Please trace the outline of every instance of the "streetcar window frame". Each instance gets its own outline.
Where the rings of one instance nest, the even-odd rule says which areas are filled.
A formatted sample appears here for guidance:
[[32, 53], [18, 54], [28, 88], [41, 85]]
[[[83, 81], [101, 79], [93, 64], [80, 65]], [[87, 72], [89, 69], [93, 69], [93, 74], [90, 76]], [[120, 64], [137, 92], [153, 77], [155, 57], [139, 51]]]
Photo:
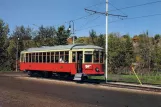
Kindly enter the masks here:
[[69, 59], [70, 51], [53, 51], [49, 52], [51, 51], [48, 51], [44, 52], [35, 52], [27, 53], [23, 54], [23, 52], [20, 57], [22, 62], [26, 61], [25, 62], [33, 63], [31, 62], [36, 63], [59, 63], [60, 58], [62, 57], [62, 59], [64, 63], [68, 63], [70, 61]]
[[46, 62], [49, 63], [51, 62], [51, 57], [50, 59], [51, 53], [52, 52], [46, 52]]
[[30, 54], [26, 53], [26, 61], [28, 64], [29, 60], [29, 55]]
[[[105, 52], [101, 51], [100, 51], [99, 55], [100, 53], [99, 57], [100, 63], [104, 63], [104, 53]], [[101, 56], [102, 54], [102, 58]]]
[[27, 61], [30, 63], [32, 63], [32, 54], [30, 53], [28, 53], [29, 60]]
[[100, 63], [100, 51], [94, 51], [93, 54], [93, 63]]
[[36, 62], [35, 58], [35, 56], [36, 58], [35, 53], [31, 53], [31, 58], [32, 56], [31, 60], [32, 58], [32, 62]]
[[77, 61], [77, 51], [72, 51], [72, 63], [76, 63]]
[[59, 59], [62, 58], [62, 61], [65, 61], [65, 52], [63, 51], [58, 52], [61, 53], [59, 55]]
[[46, 52], [42, 52], [43, 63], [46, 63]]
[[39, 63], [43, 63], [43, 57], [42, 52], [37, 53], [39, 54]]
[[50, 58], [51, 56], [51, 63], [55, 63], [55, 52], [50, 52], [51, 54]]
[[35, 62], [38, 63], [39, 63], [39, 53], [37, 53], [39, 52], [35, 53]]
[[[85, 51], [84, 54], [84, 62], [87, 63], [93, 63], [93, 51]], [[89, 62], [86, 58], [90, 56], [91, 58]]]
[[65, 51], [64, 54], [65, 52], [64, 56], [64, 60], [67, 64], [69, 61], [69, 51]]
[[57, 50], [55, 53], [55, 63], [58, 63], [59, 61], [60, 56], [59, 58], [59, 52]]

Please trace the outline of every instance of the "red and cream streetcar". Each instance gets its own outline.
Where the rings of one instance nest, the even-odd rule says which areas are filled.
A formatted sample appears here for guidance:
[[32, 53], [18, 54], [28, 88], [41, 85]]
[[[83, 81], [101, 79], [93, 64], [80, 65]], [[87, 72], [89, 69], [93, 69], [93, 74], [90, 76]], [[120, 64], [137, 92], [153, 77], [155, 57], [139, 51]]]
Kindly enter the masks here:
[[103, 64], [104, 66], [103, 57], [103, 48], [102, 48], [98, 46], [81, 44], [75, 44], [73, 45], [68, 45], [50, 46], [46, 46], [35, 48], [30, 48], [21, 52], [20, 59], [20, 70], [23, 71], [28, 72], [28, 75], [33, 76], [34, 73], [40, 74], [44, 77], [50, 77], [54, 74], [56, 74], [62, 76], [73, 76], [74, 78], [74, 80], [83, 80], [81, 79], [90, 75], [96, 75], [94, 76], [104, 75], [104, 71]]

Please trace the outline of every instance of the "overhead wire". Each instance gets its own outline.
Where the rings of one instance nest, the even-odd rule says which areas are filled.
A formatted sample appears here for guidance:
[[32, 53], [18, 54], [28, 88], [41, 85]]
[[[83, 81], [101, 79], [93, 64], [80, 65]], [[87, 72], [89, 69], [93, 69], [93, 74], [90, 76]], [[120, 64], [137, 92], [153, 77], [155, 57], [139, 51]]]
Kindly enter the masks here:
[[[146, 5], [148, 5], [161, 2], [161, 0], [156, 1], [150, 2], [149, 2], [137, 5], [129, 6], [121, 8], [117, 8], [113, 5], [112, 4], [111, 2], [107, 2], [114, 7], [115, 8], [117, 9], [115, 10], [110, 10], [107, 12], [116, 11], [120, 11], [121, 12], [121, 10], [131, 8], [138, 7]], [[122, 19], [125, 20], [134, 19], [138, 18], [149, 17], [159, 15], [161, 15], [161, 14], [154, 14], [152, 15], [142, 16], [130, 18]], [[87, 15], [74, 19], [72, 21], [76, 21], [79, 20], [84, 19], [95, 14], [96, 13], [92, 13], [88, 15]], [[100, 5], [106, 2], [102, 2], [89, 6], [88, 7], [88, 8], [91, 7]], [[71, 20], [69, 21], [65, 21], [64, 23], [55, 25], [53, 26], [59, 26], [70, 22]], [[120, 21], [122, 20], [118, 20], [109, 22], [109, 23], [118, 22], [116, 21]], [[95, 25], [97, 26], [92, 26], [94, 27], [101, 26], [99, 25]], [[77, 31], [83, 30], [81, 29], [79, 30], [74, 30]], [[87, 27], [89, 28], [84, 28], [87, 29], [92, 27]], [[100, 17], [100, 16], [95, 19], [95, 20]], [[122, 12], [124, 15], [125, 13]], [[88, 21], [87, 23], [89, 23]]]
[[[141, 16], [134, 17], [123, 19], [125, 20], [129, 20], [143, 18], [157, 16], [161, 16], [161, 12], [160, 14], [154, 14]], [[75, 30], [76, 32], [79, 31], [85, 30], [91, 28], [100, 26], [102, 25], [97, 25], [89, 27], [83, 29]], [[115, 23], [113, 22], [123, 21], [121, 20], [114, 20], [116, 21], [111, 21], [108, 23]]]
[[79, 20], [84, 19], [95, 14], [96, 13], [91, 13], [93, 14], [86, 15], [75, 19], [68, 21], [63, 22], [65, 23], [54, 25], [55, 26], [59, 26], [70, 22], [71, 21], [75, 21]]
[[81, 31], [87, 29], [97, 27], [102, 25], [94, 25], [96, 26], [92, 26], [81, 29], [75, 30], [75, 32]]
[[80, 27], [80, 29], [90, 23], [98, 19], [99, 18], [101, 17], [99, 16], [97, 16], [97, 17], [89, 21], [88, 21]]
[[[89, 15], [83, 16], [69, 21], [67, 21], [63, 23], [62, 24], [65, 24], [70, 22], [71, 21], [75, 21], [83, 19], [85, 19], [90, 16], [94, 15], [96, 13], [90, 13]], [[86, 8], [94, 7], [105, 3], [107, 2], [101, 2], [87, 7]], [[61, 24], [57, 24], [59, 25], [53, 25], [56, 26], [60, 26]], [[93, 20], [95, 20], [101, 16], [97, 17], [96, 19]], [[85, 25], [88, 23], [89, 23], [88, 21]]]
[[[118, 8], [116, 7], [111, 2], [108, 2], [110, 5], [112, 5], [116, 10], [111, 10], [107, 12], [111, 12], [111, 11], [119, 11], [122, 12], [124, 15], [127, 15], [123, 12], [121, 10], [123, 10], [123, 9], [134, 8], [134, 7], [144, 6], [145, 5], [155, 4], [155, 3], [158, 3], [161, 2], [161, 0], [158, 0], [159, 1], [147, 2], [147, 3], [139, 4], [139, 5], [127, 6], [128, 7]], [[118, 21], [122, 21], [122, 20], [130, 20], [130, 19], [145, 18], [146, 17], [158, 16], [158, 15], [161, 15], [161, 14], [153, 14], [154, 15], [138, 16], [138, 17], [126, 18], [126, 19], [122, 19], [122, 20], [116, 20], [116, 21], [112, 21], [108, 23], [113, 23]], [[95, 27], [98, 26], [98, 25], [92, 27]], [[76, 31], [80, 31], [80, 30], [76, 30]], [[81, 30], [84, 30], [84, 29], [81, 29]], [[91, 27], [88, 27], [91, 28]], [[99, 26], [101, 26], [99, 25]], [[94, 6], [94, 5], [93, 5]], [[86, 29], [86, 28], [85, 28]]]
[[[97, 17], [93, 19], [88, 21], [80, 27], [80, 29], [85, 26], [91, 22], [92, 22], [98, 19], [100, 16]], [[101, 2], [87, 7], [85, 8], [95, 7], [102, 4], [107, 3], [105, 2]], [[91, 16], [95, 14], [96, 13], [89, 13], [88, 17], [89, 16]], [[78, 21], [76, 20], [82, 19], [84, 17], [80, 18], [73, 20], [74, 21]], [[83, 19], [87, 19], [87, 17], [86, 17]], [[98, 10], [98, 7], [97, 8]]]
[[[110, 10], [107, 12], [116, 11], [117, 11], [125, 9], [137, 7], [141, 6], [148, 5], [161, 2], [161, 0], [157, 0], [159, 1], [149, 2], [142, 4], [130, 6], [125, 7], [121, 8], [116, 8], [116, 10]], [[95, 14], [96, 13], [92, 13], [88, 15], [87, 15], [74, 19], [73, 18], [72, 21], [76, 21], [79, 20], [84, 19]], [[88, 7], [88, 8], [91, 7], [103, 4], [104, 3], [106, 2], [102, 2], [89, 6]], [[69, 21], [65, 21], [64, 23], [55, 25], [53, 26], [60, 26], [64, 24], [69, 23], [71, 20]], [[108, 2], [111, 4], [113, 3]], [[113, 6], [114, 8], [114, 5]]]
[[[90, 16], [94, 15], [96, 13], [89, 13], [91, 14], [87, 15], [74, 19], [73, 19], [69, 21], [65, 21], [64, 23], [55, 25], [53, 26], [59, 26], [63, 24], [69, 23], [71, 21], [75, 21], [83, 19], [85, 19]], [[87, 8], [97, 6], [105, 3], [106, 2], [101, 2], [96, 4], [95, 4], [87, 7]]]
[[109, 22], [110, 23], [116, 22], [119, 21], [127, 20], [136, 19], [149, 17], [156, 16], [160, 16], [161, 14], [161, 13], [159, 14], [154, 14], [141, 16], [133, 17], [129, 18], [131, 17], [121, 20], [117, 20]]
[[126, 14], [116, 7], [110, 2], [108, 2], [109, 4], [117, 10], [119, 11], [126, 16], [128, 15]]
[[149, 2], [137, 5], [129, 6], [121, 8], [119, 8], [115, 10], [109, 10], [108, 12], [121, 10], [125, 9], [138, 7], [148, 5], [157, 3], [161, 2], [161, 0], [156, 1], [150, 2]]
[[87, 7], [84, 8], [87, 8], [94, 7], [105, 3], [107, 2], [101, 2]]

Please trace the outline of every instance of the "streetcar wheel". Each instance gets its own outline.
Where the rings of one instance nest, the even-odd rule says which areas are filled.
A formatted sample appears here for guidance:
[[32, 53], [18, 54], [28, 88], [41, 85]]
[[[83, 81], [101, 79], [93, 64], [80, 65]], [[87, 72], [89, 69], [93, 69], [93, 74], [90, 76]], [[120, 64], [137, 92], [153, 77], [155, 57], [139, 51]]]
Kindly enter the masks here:
[[28, 71], [28, 75], [31, 77], [33, 77], [33, 72], [32, 71]]

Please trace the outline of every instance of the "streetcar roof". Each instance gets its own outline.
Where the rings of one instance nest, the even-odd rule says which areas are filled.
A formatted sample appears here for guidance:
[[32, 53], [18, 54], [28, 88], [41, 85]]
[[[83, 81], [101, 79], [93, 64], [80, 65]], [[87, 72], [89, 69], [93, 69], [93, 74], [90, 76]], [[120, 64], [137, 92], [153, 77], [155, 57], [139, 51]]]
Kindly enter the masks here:
[[41, 51], [39, 52], [44, 51], [49, 51], [62, 50], [62, 51], [65, 50], [80, 49], [94, 49], [103, 50], [103, 48], [98, 46], [92, 45], [78, 44], [74, 44], [70, 45], [65, 45], [51, 46], [45, 46], [34, 48], [30, 48], [26, 50], [22, 51], [23, 52], [30, 52]]

